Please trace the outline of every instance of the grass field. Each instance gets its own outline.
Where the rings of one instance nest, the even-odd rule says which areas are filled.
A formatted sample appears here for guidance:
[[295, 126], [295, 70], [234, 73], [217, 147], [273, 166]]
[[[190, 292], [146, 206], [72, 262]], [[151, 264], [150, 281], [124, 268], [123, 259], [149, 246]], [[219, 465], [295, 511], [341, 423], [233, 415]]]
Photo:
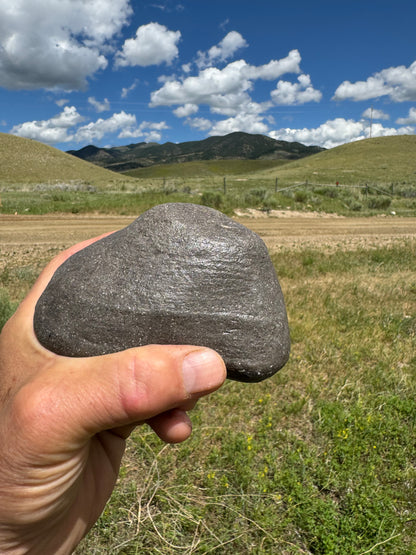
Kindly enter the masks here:
[[348, 216], [354, 215], [367, 216], [393, 213], [399, 216], [416, 216], [416, 187], [400, 186], [393, 188], [336, 186], [307, 184], [291, 186], [276, 192], [275, 182], [261, 178], [240, 180], [235, 177], [225, 179], [225, 186], [222, 179], [193, 182], [191, 186], [172, 182], [165, 185], [154, 181], [146, 184], [136, 183], [127, 190], [58, 190], [54, 188], [17, 190], [13, 189], [6, 190], [0, 193], [0, 214], [38, 214], [61, 213], [84, 214], [90, 213], [132, 215], [139, 214], [153, 206], [167, 202], [190, 202], [210, 206], [231, 215], [237, 210], [252, 208], [264, 211], [288, 209], [297, 211], [330, 213]]
[[[294, 249], [283, 246], [272, 254], [287, 303], [292, 339], [291, 360], [275, 377], [260, 384], [227, 383], [219, 392], [201, 402], [193, 414], [194, 430], [192, 438], [181, 446], [164, 446], [145, 426], [137, 430], [129, 441], [118, 484], [104, 514], [77, 551], [77, 555], [106, 554], [209, 554], [386, 554], [410, 555], [416, 552], [416, 444], [414, 435], [416, 422], [416, 285], [414, 266], [416, 244], [414, 239], [397, 239], [389, 245], [361, 244], [349, 249], [340, 244], [338, 248], [327, 249], [318, 244]], [[12, 313], [14, 301], [28, 289], [41, 266], [38, 256], [20, 265], [5, 264], [0, 275], [0, 304], [4, 312]]]

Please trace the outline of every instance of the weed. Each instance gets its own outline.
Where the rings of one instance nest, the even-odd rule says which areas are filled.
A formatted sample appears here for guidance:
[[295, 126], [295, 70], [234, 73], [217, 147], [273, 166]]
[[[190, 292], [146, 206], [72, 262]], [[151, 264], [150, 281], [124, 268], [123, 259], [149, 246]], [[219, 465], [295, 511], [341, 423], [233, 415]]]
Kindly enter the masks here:
[[303, 203], [307, 201], [308, 197], [306, 191], [301, 190], [297, 190], [294, 195], [294, 198], [296, 202]]
[[381, 209], [383, 210], [387, 208], [391, 205], [391, 198], [384, 196], [377, 196], [379, 197], [370, 198], [367, 202], [367, 204], [368, 208], [375, 209]]
[[218, 192], [207, 191], [202, 194], [201, 199], [201, 204], [210, 207], [217, 209], [219, 209], [223, 206], [224, 200], [224, 199], [222, 194]]

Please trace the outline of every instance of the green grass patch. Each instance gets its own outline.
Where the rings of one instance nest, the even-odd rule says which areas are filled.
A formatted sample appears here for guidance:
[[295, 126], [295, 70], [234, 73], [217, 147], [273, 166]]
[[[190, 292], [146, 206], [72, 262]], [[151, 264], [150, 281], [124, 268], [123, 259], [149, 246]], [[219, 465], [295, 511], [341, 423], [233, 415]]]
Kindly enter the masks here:
[[[127, 215], [140, 213], [158, 204], [169, 202], [192, 202], [193, 198], [190, 194], [174, 191], [158, 191], [152, 189], [143, 193], [99, 191], [92, 192], [78, 191], [63, 191], [59, 192], [47, 191], [37, 193], [9, 191], [2, 194], [2, 205], [0, 213], [11, 214], [15, 213], [33, 215], [53, 213], [70, 213], [74, 214], [97, 213]], [[198, 203], [199, 196], [196, 200]]]
[[312, 211], [337, 214], [347, 216], [366, 216], [395, 213], [399, 216], [416, 216], [416, 199], [402, 196], [399, 190], [395, 196], [388, 196], [385, 191], [378, 192], [373, 190], [367, 194], [361, 189], [346, 187], [325, 187], [308, 185], [292, 187], [277, 191], [274, 180], [230, 178], [201, 179], [197, 182], [182, 180], [153, 181], [147, 184], [145, 180], [121, 189], [61, 190], [54, 186], [44, 187], [40, 190], [30, 187], [23, 190], [9, 188], [0, 193], [0, 213], [9, 214], [27, 214], [68, 213], [78, 214], [95, 212], [96, 213], [130, 215], [139, 214], [155, 205], [170, 202], [190, 202], [210, 206], [229, 214], [238, 209], [256, 208], [263, 211], [280, 210]]
[[158, 165], [126, 171], [124, 174], [131, 177], [140, 178], [165, 178], [170, 177], [182, 178], [219, 177], [233, 175], [249, 174], [260, 171], [274, 169], [278, 168], [288, 163], [286, 160], [255, 160], [231, 159], [229, 160], [210, 160]]

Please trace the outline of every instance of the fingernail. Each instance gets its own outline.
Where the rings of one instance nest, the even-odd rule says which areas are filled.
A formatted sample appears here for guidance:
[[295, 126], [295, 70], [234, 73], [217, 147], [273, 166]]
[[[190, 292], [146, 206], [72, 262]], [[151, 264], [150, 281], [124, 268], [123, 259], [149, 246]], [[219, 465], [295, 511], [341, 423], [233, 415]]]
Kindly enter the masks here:
[[206, 392], [218, 388], [223, 382], [226, 375], [225, 366], [222, 360], [218, 354], [211, 350], [206, 349], [192, 352], [185, 357], [182, 368], [184, 384], [186, 391], [190, 394], [194, 394]]

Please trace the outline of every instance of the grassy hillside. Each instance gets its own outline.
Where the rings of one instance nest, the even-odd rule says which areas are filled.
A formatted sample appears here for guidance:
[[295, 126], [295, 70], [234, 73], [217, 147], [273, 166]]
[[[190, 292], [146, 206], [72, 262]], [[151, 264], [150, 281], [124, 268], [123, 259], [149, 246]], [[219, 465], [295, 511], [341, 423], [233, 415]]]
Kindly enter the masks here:
[[231, 175], [239, 175], [268, 170], [273, 170], [287, 164], [287, 160], [249, 160], [238, 159], [234, 160], [210, 160], [158, 165], [144, 168], [140, 168], [124, 172], [126, 175], [138, 178], [158, 178], [171, 177], [182, 178], [205, 177], [211, 177]]
[[353, 142], [295, 161], [257, 160], [242, 160], [204, 161], [156, 166], [129, 171], [126, 175], [142, 178], [178, 178], [209, 177], [250, 174], [246, 177], [259, 180], [279, 178], [280, 184], [288, 185], [306, 181], [318, 184], [335, 184], [338, 180], [339, 184], [377, 184], [384, 185], [399, 184], [416, 185], [416, 135], [406, 135], [375, 138]]
[[193, 180], [209, 187], [224, 176], [246, 177], [249, 182], [279, 179], [280, 186], [306, 182], [310, 184], [348, 184], [411, 185], [416, 186], [416, 135], [382, 137], [353, 142], [298, 160], [290, 162], [279, 160], [212, 160], [160, 165], [128, 171], [124, 174], [117, 174], [35, 141], [6, 134], [0, 133], [0, 184], [22, 184], [67, 182], [76, 181], [119, 190], [122, 183], [133, 182], [132, 178], [138, 178], [144, 186], [152, 179]]
[[99, 187], [117, 186], [130, 179], [76, 158], [59, 150], [33, 140], [22, 138], [0, 132], [0, 185], [42, 184], [40, 183], [52, 184], [57, 182], [66, 183], [90, 184]]
[[297, 161], [290, 162], [276, 171], [272, 169], [268, 169], [262, 172], [262, 176], [271, 175], [278, 176], [281, 181], [285, 183], [303, 182], [307, 180], [311, 183], [330, 184], [338, 182], [342, 184], [376, 183], [381, 184], [416, 184], [416, 135], [406, 135], [375, 138], [358, 141], [346, 144]]

